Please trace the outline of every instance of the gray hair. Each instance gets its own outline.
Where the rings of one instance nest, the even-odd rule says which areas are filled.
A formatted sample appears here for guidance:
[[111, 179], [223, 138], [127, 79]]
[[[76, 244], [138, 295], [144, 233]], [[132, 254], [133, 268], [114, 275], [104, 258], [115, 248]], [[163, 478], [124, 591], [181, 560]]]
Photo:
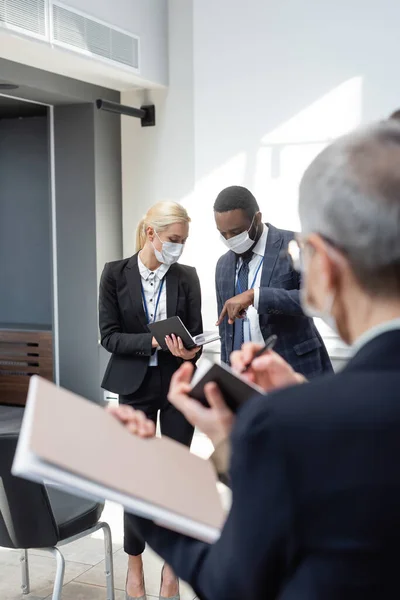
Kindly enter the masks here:
[[336, 141], [324, 150], [313, 162], [304, 174], [300, 187], [299, 209], [302, 231], [306, 234], [316, 232], [329, 240], [344, 252], [361, 285], [373, 294], [400, 295], [400, 121], [388, 120], [359, 130]]

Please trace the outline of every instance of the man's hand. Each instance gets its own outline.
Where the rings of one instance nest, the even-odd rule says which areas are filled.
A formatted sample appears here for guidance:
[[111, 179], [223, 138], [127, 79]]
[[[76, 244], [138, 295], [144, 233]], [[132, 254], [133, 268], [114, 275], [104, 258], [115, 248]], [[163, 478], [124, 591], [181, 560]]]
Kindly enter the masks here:
[[171, 403], [179, 410], [192, 425], [196, 427], [209, 437], [215, 447], [230, 435], [234, 421], [234, 415], [227, 406], [221, 393], [218, 387], [215, 383], [210, 383], [205, 386], [205, 395], [211, 408], [206, 408], [199, 402], [189, 397], [189, 393], [191, 388], [190, 383], [194, 368], [191, 363], [185, 363], [176, 371], [172, 378], [168, 398]]
[[189, 350], [185, 348], [181, 339], [173, 334], [170, 336], [166, 336], [165, 340], [169, 350], [174, 356], [181, 358], [185, 360], [191, 360], [195, 358], [200, 349], [199, 346]]
[[[302, 375], [295, 372], [291, 366], [278, 354], [270, 350], [258, 358], [254, 359], [249, 369], [242, 376], [261, 387], [265, 392], [307, 382], [306, 378]], [[251, 362], [257, 351], [261, 349], [262, 345], [250, 342], [244, 344], [240, 351], [233, 352], [230, 357], [231, 365], [236, 371], [240, 372]]]
[[228, 316], [228, 323], [232, 325], [237, 318], [242, 318], [245, 316], [245, 312], [248, 307], [253, 304], [254, 300], [254, 289], [251, 289], [233, 297], [226, 301], [218, 320], [216, 324], [218, 326], [220, 325], [226, 316]]
[[127, 428], [129, 432], [143, 438], [154, 437], [156, 432], [156, 427], [153, 421], [147, 418], [145, 414], [141, 411], [133, 409], [132, 406], [124, 405], [113, 407], [108, 407], [107, 411], [122, 423]]

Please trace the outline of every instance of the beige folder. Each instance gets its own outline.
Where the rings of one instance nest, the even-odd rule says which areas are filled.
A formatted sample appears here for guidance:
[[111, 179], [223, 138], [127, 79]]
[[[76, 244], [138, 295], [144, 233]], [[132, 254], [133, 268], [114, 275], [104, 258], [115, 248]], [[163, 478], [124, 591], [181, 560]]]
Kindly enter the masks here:
[[31, 380], [23, 423], [13, 468], [13, 474], [37, 481], [45, 481], [63, 486], [71, 492], [88, 497], [119, 502], [130, 512], [155, 520], [169, 528], [212, 543], [218, 538], [225, 516], [217, 489], [215, 471], [210, 463], [190, 453], [186, 447], [167, 438], [141, 439], [130, 434], [118, 421], [99, 406], [34, 375]]

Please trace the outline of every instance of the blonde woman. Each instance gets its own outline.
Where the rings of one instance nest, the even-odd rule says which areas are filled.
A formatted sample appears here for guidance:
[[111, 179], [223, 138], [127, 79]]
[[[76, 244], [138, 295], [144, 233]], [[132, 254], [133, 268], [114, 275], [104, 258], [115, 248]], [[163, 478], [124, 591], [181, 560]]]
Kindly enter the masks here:
[[[179, 412], [168, 402], [167, 395], [172, 375], [185, 360], [195, 362], [200, 356], [200, 349], [185, 350], [180, 339], [167, 339], [169, 352], [160, 351], [148, 328], [149, 323], [177, 315], [181, 318], [193, 336], [202, 332], [201, 297], [199, 280], [195, 269], [178, 263], [188, 237], [190, 217], [181, 205], [171, 202], [161, 202], [151, 207], [137, 227], [137, 253], [130, 258], [106, 264], [101, 278], [99, 304], [99, 321], [102, 346], [112, 354], [102, 382], [103, 388], [119, 395], [120, 404], [126, 404], [144, 412], [155, 424], [159, 413], [161, 433], [190, 447], [194, 429]], [[137, 536], [130, 514], [124, 514], [124, 549], [129, 556], [126, 595], [127, 600], [146, 597], [142, 559], [145, 543]], [[166, 564], [162, 570], [160, 598], [179, 598], [179, 588], [177, 578]]]

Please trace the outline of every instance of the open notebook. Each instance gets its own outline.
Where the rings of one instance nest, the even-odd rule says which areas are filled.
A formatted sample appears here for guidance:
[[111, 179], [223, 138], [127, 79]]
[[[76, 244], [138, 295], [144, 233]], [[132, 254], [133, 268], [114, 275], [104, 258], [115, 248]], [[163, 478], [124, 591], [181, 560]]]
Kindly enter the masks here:
[[14, 475], [40, 482], [44, 481], [63, 486], [67, 491], [89, 498], [114, 501], [123, 505], [128, 512], [151, 519], [168, 528], [207, 542], [213, 542], [219, 537], [225, 516], [217, 489], [215, 472], [210, 462], [191, 454], [187, 448], [167, 438], [141, 439], [130, 434], [118, 421], [99, 406], [34, 375], [30, 383], [26, 408], [12, 471]]

